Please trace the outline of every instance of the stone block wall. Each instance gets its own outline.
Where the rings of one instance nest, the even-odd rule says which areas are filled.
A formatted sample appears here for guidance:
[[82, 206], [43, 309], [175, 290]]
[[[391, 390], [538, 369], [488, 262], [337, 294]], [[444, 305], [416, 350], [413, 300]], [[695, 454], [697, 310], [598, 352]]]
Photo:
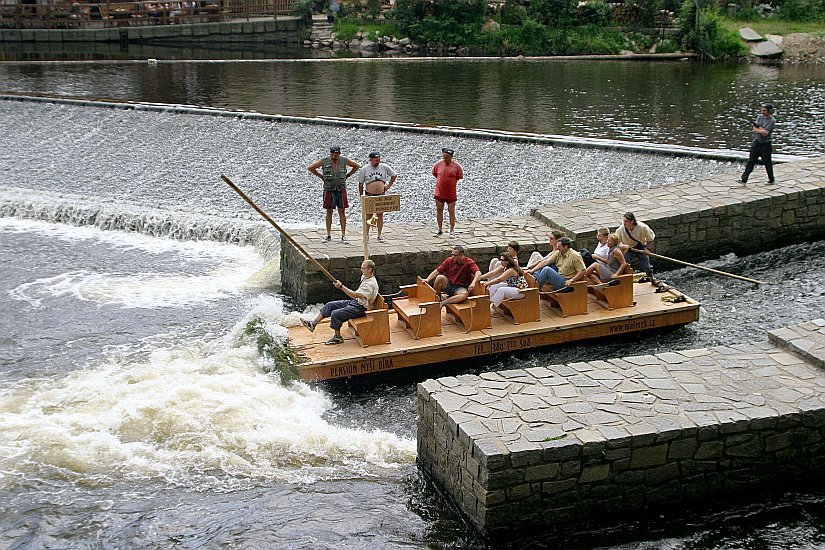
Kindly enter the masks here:
[[[490, 536], [516, 529], [543, 528], [573, 522], [604, 519], [719, 496], [763, 489], [825, 475], [825, 375], [816, 365], [765, 342], [746, 345], [670, 353], [608, 361], [597, 361], [428, 380], [418, 386], [418, 461], [423, 470], [448, 493], [478, 531]], [[822, 350], [825, 342], [825, 319], [790, 328], [797, 346]], [[773, 338], [781, 340], [787, 332], [775, 331]]]
[[299, 45], [301, 40], [301, 27], [296, 17], [282, 17], [267, 20], [253, 21], [235, 21], [171, 25], [139, 26], [87, 29], [0, 29], [0, 42], [100, 42], [169, 43], [240, 43], [253, 42], [258, 43]]

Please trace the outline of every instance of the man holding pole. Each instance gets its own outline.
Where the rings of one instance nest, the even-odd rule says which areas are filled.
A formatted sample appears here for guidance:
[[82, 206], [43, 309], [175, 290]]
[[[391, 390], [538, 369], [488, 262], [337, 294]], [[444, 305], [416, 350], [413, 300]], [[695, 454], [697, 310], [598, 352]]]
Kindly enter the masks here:
[[625, 260], [629, 265], [634, 258], [639, 265], [645, 272], [651, 283], [655, 287], [660, 286], [660, 282], [654, 278], [652, 267], [649, 257], [655, 237], [655, 233], [647, 224], [637, 221], [633, 212], [626, 212], [623, 217], [623, 224], [614, 232], [620, 237], [620, 247], [624, 253]]
[[343, 338], [340, 331], [343, 323], [351, 319], [364, 317], [367, 311], [375, 300], [379, 292], [379, 287], [375, 275], [375, 263], [371, 260], [364, 260], [360, 266], [361, 276], [360, 284], [356, 290], [352, 290], [342, 284], [340, 280], [335, 280], [333, 285], [344, 292], [350, 298], [326, 303], [313, 321], [301, 320], [302, 324], [312, 333], [320, 321], [325, 318], [330, 318], [330, 326], [334, 331], [334, 336], [327, 341], [326, 345], [334, 345], [343, 343]]
[[[397, 174], [391, 167], [386, 164], [381, 162], [381, 157], [379, 152], [375, 151], [369, 154], [369, 162], [359, 170], [358, 177], [359, 195], [376, 196], [384, 195], [393, 185], [397, 178]], [[377, 214], [377, 221], [378, 241], [384, 243], [384, 238], [382, 234], [383, 228], [383, 211]], [[364, 231], [368, 233], [369, 229], [369, 225], [365, 223]]]
[[[346, 244], [346, 219], [345, 210], [348, 206], [346, 190], [346, 179], [360, 169], [360, 165], [346, 157], [341, 157], [339, 146], [332, 146], [329, 156], [319, 160], [308, 166], [308, 171], [323, 181], [324, 190], [323, 201], [323, 206], [326, 211], [326, 228], [327, 234], [323, 241], [330, 242], [331, 236], [332, 212], [334, 208], [338, 210], [342, 236], [341, 240]], [[322, 168], [324, 173], [319, 173], [318, 168]], [[347, 167], [351, 168], [348, 173]]]

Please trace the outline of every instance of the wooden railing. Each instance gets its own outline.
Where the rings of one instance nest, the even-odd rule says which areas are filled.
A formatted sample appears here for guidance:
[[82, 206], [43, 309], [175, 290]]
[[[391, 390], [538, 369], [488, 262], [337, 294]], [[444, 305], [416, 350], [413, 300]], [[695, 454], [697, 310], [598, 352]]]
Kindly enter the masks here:
[[32, 3], [36, 0], [28, 0], [24, 2], [0, 3], [0, 28], [31, 29], [86, 29], [146, 25], [171, 25], [226, 21], [239, 18], [270, 17], [289, 12], [297, 0], [185, 0], [169, 2], [158, 2], [146, 0], [130, 2], [83, 2], [56, 0], [46, 3]]

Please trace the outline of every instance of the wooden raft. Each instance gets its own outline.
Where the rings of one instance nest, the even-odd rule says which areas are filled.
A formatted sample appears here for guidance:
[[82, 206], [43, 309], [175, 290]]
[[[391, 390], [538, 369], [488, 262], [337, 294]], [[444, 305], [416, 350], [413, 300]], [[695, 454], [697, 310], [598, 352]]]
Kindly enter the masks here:
[[[536, 321], [519, 320], [519, 324], [510, 316], [492, 318], [487, 328], [466, 331], [461, 319], [441, 308], [417, 283], [408, 289], [416, 293], [412, 300], [392, 300], [396, 310], [386, 311], [391, 343], [368, 344], [366, 348], [354, 335], [345, 333], [345, 342], [339, 345], [324, 345], [333, 334], [327, 323], [321, 323], [312, 334], [301, 326], [289, 328], [289, 338], [292, 346], [308, 360], [298, 368], [300, 377], [305, 380], [333, 379], [387, 371], [402, 368], [420, 366], [466, 358], [488, 356], [591, 338], [622, 339], [626, 334], [653, 329], [685, 325], [698, 319], [700, 303], [688, 297], [681, 303], [663, 302], [662, 296], [682, 296], [676, 289], [657, 294], [649, 283], [632, 284], [631, 295], [636, 305], [609, 309], [600, 301], [601, 297], [587, 292], [586, 285], [582, 285], [586, 314], [573, 314], [553, 305], [549, 299], [538, 300], [540, 319]], [[422, 321], [433, 335], [425, 337], [415, 331], [419, 311], [423, 313]], [[432, 307], [435, 303], [438, 327], [432, 326]], [[382, 316], [381, 310], [373, 305], [373, 311]], [[618, 284], [601, 290], [620, 288]], [[576, 291], [561, 295], [572, 296]]]

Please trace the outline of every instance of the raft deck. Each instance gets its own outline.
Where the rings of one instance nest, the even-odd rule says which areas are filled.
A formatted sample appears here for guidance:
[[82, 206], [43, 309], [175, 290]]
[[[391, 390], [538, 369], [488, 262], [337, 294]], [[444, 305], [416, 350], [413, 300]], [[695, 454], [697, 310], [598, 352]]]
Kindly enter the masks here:
[[345, 342], [338, 345], [325, 345], [333, 333], [326, 319], [311, 333], [302, 326], [288, 328], [291, 346], [308, 360], [299, 367], [300, 378], [308, 381], [341, 378], [468, 358], [490, 356], [513, 351], [536, 348], [573, 341], [602, 337], [613, 337], [646, 330], [680, 326], [698, 320], [700, 303], [687, 296], [684, 302], [672, 303], [661, 300], [665, 296], [685, 296], [674, 289], [658, 294], [650, 284], [638, 283], [633, 285], [635, 305], [611, 310], [593, 295], [588, 295], [587, 314], [563, 317], [559, 309], [551, 307], [546, 300], [541, 300], [541, 320], [515, 325], [510, 317], [493, 317], [491, 329], [468, 332], [441, 308], [442, 335], [415, 340], [399, 323], [394, 312], [390, 312], [391, 343], [364, 347], [359, 344], [346, 324], [341, 330]]

